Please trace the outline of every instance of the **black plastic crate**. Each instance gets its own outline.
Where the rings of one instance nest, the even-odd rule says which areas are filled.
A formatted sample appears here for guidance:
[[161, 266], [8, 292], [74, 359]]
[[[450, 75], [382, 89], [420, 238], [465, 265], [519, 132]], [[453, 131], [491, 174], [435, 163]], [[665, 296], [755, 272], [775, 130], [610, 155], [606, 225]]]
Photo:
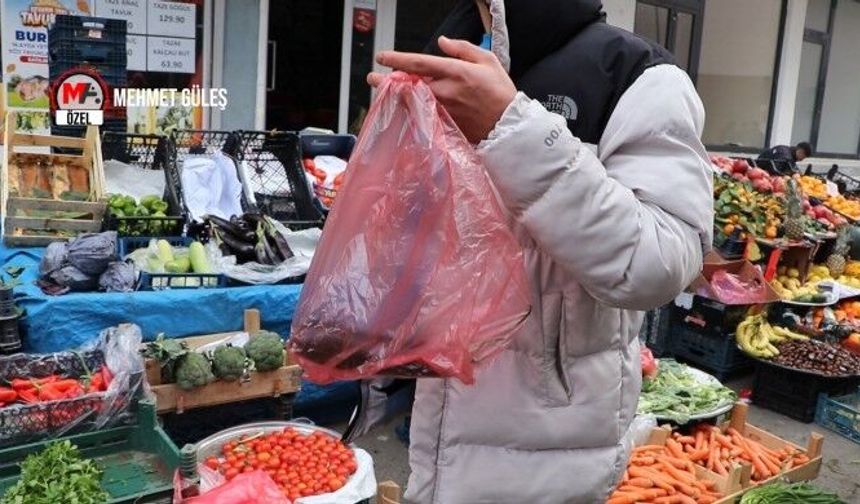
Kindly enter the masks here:
[[[207, 274], [187, 273], [183, 274], [167, 273], [155, 273], [141, 272], [138, 282], [138, 290], [147, 291], [157, 290], [176, 289], [215, 288], [228, 286], [226, 277], [222, 274]], [[117, 240], [117, 253], [119, 257], [123, 258], [133, 251], [147, 247], [152, 239], [164, 239], [173, 247], [187, 247], [194, 241], [188, 237], [166, 237], [162, 238], [152, 237], [122, 237]]]
[[162, 170], [164, 165], [168, 138], [161, 135], [148, 135], [120, 132], [104, 131], [101, 140], [103, 160], [115, 160], [147, 170]]
[[172, 247], [187, 247], [194, 241], [188, 237], [175, 236], [163, 238], [149, 237], [119, 237], [117, 241], [117, 257], [124, 258], [133, 251], [143, 248], [147, 248], [153, 238], [166, 240]]
[[674, 305], [674, 324], [684, 325], [694, 329], [701, 333], [719, 336], [734, 334], [736, 327], [746, 316], [749, 306], [745, 305], [727, 305], [721, 302], [695, 295], [689, 309]]
[[189, 155], [212, 154], [220, 150], [231, 157], [241, 158], [241, 151], [243, 142], [240, 134], [232, 131], [206, 130], [176, 130], [171, 135], [176, 151], [177, 158], [181, 160]]
[[[164, 167], [166, 178], [166, 199], [171, 208], [179, 208], [182, 214], [190, 216], [183, 194], [181, 175], [182, 164], [188, 156], [199, 155], [211, 155], [219, 151], [223, 152], [235, 160], [241, 156], [242, 138], [238, 133], [230, 131], [200, 130], [177, 130], [172, 133], [165, 152], [165, 160]], [[244, 192], [240, 195], [242, 208], [246, 211], [254, 210]], [[242, 177], [238, 166], [236, 166], [237, 174], [241, 182]]]
[[302, 154], [299, 135], [289, 132], [247, 132], [242, 132], [243, 142], [240, 158], [246, 168], [243, 184], [247, 184], [255, 199], [257, 208], [266, 214], [280, 221], [318, 221], [322, 219], [322, 213], [314, 206], [312, 194], [302, 163]]
[[127, 65], [127, 53], [125, 44], [118, 44], [110, 42], [94, 41], [83, 43], [61, 38], [57, 40], [49, 40], [49, 62], [60, 61], [98, 63], [109, 65], [125, 69]]
[[175, 237], [180, 236], [184, 233], [185, 219], [183, 216], [177, 216], [173, 215], [165, 217], [149, 216], [119, 216], [113, 215], [108, 209], [108, 213], [105, 217], [105, 230], [110, 230], [117, 231], [119, 237], [133, 237], [156, 238]]
[[312, 221], [281, 221], [282, 224], [288, 229], [292, 231], [299, 231], [314, 228], [323, 228], [324, 220], [314, 220]]
[[228, 287], [227, 278], [222, 274], [207, 274], [187, 273], [183, 274], [163, 273], [152, 273], [142, 272], [139, 279], [138, 290], [147, 291], [161, 290], [180, 289], [219, 288]]
[[709, 372], [722, 381], [742, 371], [750, 369], [753, 362], [738, 348], [733, 334], [715, 335], [701, 332], [677, 323], [672, 329], [670, 351], [676, 359], [684, 361]]
[[646, 313], [640, 333], [641, 339], [652, 352], [655, 357], [670, 357], [672, 352], [670, 347], [671, 341], [671, 331], [673, 324], [674, 311], [671, 305], [667, 305], [656, 309], [650, 310]]
[[751, 360], [737, 348], [734, 335], [737, 326], [745, 317], [749, 307], [744, 305], [729, 305], [699, 296], [694, 296], [690, 309], [675, 305], [671, 307], [672, 314], [668, 349], [675, 358], [691, 363], [712, 373], [721, 380], [749, 369], [752, 365]]
[[112, 88], [123, 88], [127, 86], [128, 80], [128, 73], [125, 65], [121, 66], [103, 63], [78, 61], [61, 60], [49, 62], [49, 74], [52, 82], [68, 71], [77, 69], [93, 71], [99, 75], [104, 81], [112, 94]]
[[786, 368], [776, 364], [761, 360], [755, 360], [755, 373], [753, 381], [752, 398], [754, 404], [805, 423], [814, 422], [819, 394], [825, 394], [838, 396], [850, 393], [860, 384], [860, 377], [836, 378]]
[[57, 15], [48, 29], [48, 41], [68, 40], [77, 43], [84, 44], [90, 42], [111, 43], [126, 46], [127, 24], [125, 20], [83, 16]]
[[[103, 160], [116, 160], [146, 170], [164, 170], [170, 139], [160, 135], [147, 135], [106, 131], [102, 135], [102, 144]], [[118, 231], [121, 237], [129, 236], [151, 238], [175, 237], [183, 235], [186, 219], [181, 207], [171, 203], [166, 190], [162, 196], [168, 204], [167, 217], [115, 216], [109, 212], [105, 218], [105, 229]]]
[[[105, 394], [89, 394], [82, 397], [23, 405], [19, 404], [0, 408], [0, 447], [4, 448], [41, 440], [65, 429], [69, 433], [78, 433], [102, 427], [96, 424], [98, 412], [103, 406], [105, 399]], [[4, 383], [16, 378], [39, 378], [54, 374], [78, 379], [86, 373], [84, 362], [89, 370], [93, 371], [104, 365], [104, 355], [99, 349], [75, 354], [68, 352], [40, 355], [22, 354], [0, 357], [0, 382]], [[111, 422], [112, 426], [131, 423], [134, 418], [130, 408], [120, 413]], [[28, 376], [21, 376], [22, 370], [26, 370]]]

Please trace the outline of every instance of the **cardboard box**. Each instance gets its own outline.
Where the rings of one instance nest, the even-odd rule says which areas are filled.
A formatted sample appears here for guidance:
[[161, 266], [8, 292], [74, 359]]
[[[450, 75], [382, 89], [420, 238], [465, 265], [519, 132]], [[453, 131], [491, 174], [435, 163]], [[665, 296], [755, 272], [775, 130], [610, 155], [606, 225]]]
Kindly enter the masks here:
[[[729, 305], [765, 304], [779, 301], [780, 297], [765, 280], [760, 268], [745, 260], [727, 261], [714, 252], [710, 252], [705, 258], [702, 272], [691, 284], [687, 290], [697, 295]], [[714, 275], [717, 271], [725, 271], [730, 274], [735, 275], [744, 283], [750, 283], [761, 287], [764, 293], [762, 297], [746, 299], [730, 299], [717, 293], [710, 284]]]

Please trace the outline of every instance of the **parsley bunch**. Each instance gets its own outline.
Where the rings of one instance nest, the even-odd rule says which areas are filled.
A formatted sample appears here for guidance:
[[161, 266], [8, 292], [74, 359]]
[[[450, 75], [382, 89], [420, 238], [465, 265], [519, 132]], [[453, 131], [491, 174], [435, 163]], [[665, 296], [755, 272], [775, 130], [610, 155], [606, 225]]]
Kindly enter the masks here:
[[92, 460], [82, 459], [78, 448], [67, 440], [65, 441], [52, 443], [42, 452], [29, 455], [21, 465], [21, 477], [13, 487], [9, 488], [0, 500], [0, 504], [54, 504], [63, 502], [79, 504], [102, 504], [108, 501], [109, 496], [100, 483], [102, 471]]

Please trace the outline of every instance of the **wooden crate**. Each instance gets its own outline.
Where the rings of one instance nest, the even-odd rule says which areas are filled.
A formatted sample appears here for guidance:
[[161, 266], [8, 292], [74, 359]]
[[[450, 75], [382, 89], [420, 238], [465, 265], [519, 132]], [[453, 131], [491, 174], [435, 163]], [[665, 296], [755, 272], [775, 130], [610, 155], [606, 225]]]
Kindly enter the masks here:
[[379, 504], [401, 504], [401, 489], [394, 481], [386, 481], [378, 484], [376, 503]]
[[[94, 126], [88, 127], [85, 138], [23, 134], [15, 131], [16, 114], [11, 112], [7, 114], [3, 137], [5, 147], [3, 155], [2, 188], [0, 206], [5, 226], [5, 244], [12, 246], [44, 246], [51, 242], [63, 239], [65, 235], [74, 235], [84, 232], [96, 232], [100, 230], [106, 207], [104, 201], [104, 173], [98, 129]], [[58, 165], [87, 170], [86, 201], [69, 201], [60, 199], [48, 181], [51, 197], [34, 197], [30, 194], [14, 194], [13, 185], [17, 187], [19, 166], [24, 164], [41, 163], [49, 171]], [[55, 148], [78, 149], [81, 154], [64, 154], [51, 152]], [[16, 178], [14, 185], [10, 180], [10, 175]]]
[[[697, 478], [700, 480], [714, 482], [714, 489], [724, 496], [714, 504], [730, 504], [735, 502], [735, 498], [743, 494], [743, 480], [749, 480], [750, 466], [737, 466], [725, 476], [714, 473], [696, 464], [694, 468]], [[653, 445], [663, 446], [669, 438], [672, 432], [671, 428], [667, 426], [657, 428], [653, 429], [646, 444]]]
[[[302, 372], [300, 367], [289, 362], [287, 353], [285, 351], [285, 361], [282, 367], [274, 371], [262, 373], [251, 371], [249, 380], [245, 382], [241, 380], [230, 382], [219, 380], [204, 386], [187, 391], [181, 389], [175, 384], [161, 384], [160, 367], [156, 361], [149, 359], [145, 362], [147, 378], [157, 402], [157, 410], [159, 414], [174, 411], [178, 413], [195, 408], [213, 406], [266, 397], [277, 397], [283, 394], [293, 394], [300, 390]], [[227, 338], [238, 333], [233, 332], [185, 338], [181, 339], [193, 350], [207, 344]], [[254, 332], [260, 329], [260, 313], [256, 310], [245, 310], [245, 332]]]
[[806, 449], [747, 423], [748, 405], [739, 402], [735, 404], [728, 420], [721, 424], [720, 428], [724, 432], [730, 427], [735, 429], [743, 435], [771, 449], [778, 450], [789, 447], [806, 454], [810, 459], [808, 463], [792, 468], [761, 482], [755, 483], [751, 481], [751, 466], [745, 463], [737, 465], [725, 476], [710, 471], [697, 465], [696, 469], [697, 475], [715, 482], [716, 487], [725, 496], [714, 504], [736, 504], [746, 491], [755, 486], [766, 484], [782, 480], [792, 482], [807, 481], [815, 479], [820, 471], [822, 460], [822, 448], [823, 438], [819, 433], [811, 432]]
[[[807, 455], [811, 459], [808, 463], [792, 468], [759, 483], [764, 484], [784, 479], [790, 482], [808, 481], [817, 478], [822, 464], [822, 455], [823, 435], [811, 431], [806, 449], [774, 435], [747, 422], [748, 406], [742, 403], [737, 403], [733, 409], [729, 420], [719, 426], [725, 432], [730, 426], [745, 436], [758, 442], [770, 449], [779, 450], [786, 447], [790, 447]], [[746, 487], [751, 486], [752, 482], [748, 478], [741, 483]]]
[[[823, 437], [815, 432], [810, 433], [810, 438], [806, 449], [800, 447], [752, 425], [747, 422], [748, 405], [738, 402], [734, 407], [728, 420], [719, 426], [724, 433], [730, 426], [745, 436], [758, 442], [771, 449], [776, 450], [789, 447], [804, 453], [811, 459], [808, 463], [792, 468], [759, 483], [752, 483], [751, 478], [751, 466], [747, 464], [736, 464], [726, 476], [718, 474], [698, 465], [695, 466], [696, 476], [700, 479], [714, 482], [715, 489], [724, 496], [714, 504], [736, 504], [745, 492], [754, 486], [771, 483], [783, 479], [792, 482], [813, 480], [818, 476], [822, 461], [821, 452]], [[664, 445], [672, 432], [670, 427], [664, 426], [654, 429], [651, 433], [647, 445]]]

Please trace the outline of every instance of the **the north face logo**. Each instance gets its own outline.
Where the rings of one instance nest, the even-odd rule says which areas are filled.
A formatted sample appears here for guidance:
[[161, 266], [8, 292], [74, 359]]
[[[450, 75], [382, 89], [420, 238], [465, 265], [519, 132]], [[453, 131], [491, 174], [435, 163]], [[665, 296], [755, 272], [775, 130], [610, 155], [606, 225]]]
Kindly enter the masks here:
[[578, 108], [575, 102], [571, 97], [562, 95], [548, 95], [546, 101], [541, 104], [549, 111], [560, 115], [569, 121], [575, 121], [578, 116]]

